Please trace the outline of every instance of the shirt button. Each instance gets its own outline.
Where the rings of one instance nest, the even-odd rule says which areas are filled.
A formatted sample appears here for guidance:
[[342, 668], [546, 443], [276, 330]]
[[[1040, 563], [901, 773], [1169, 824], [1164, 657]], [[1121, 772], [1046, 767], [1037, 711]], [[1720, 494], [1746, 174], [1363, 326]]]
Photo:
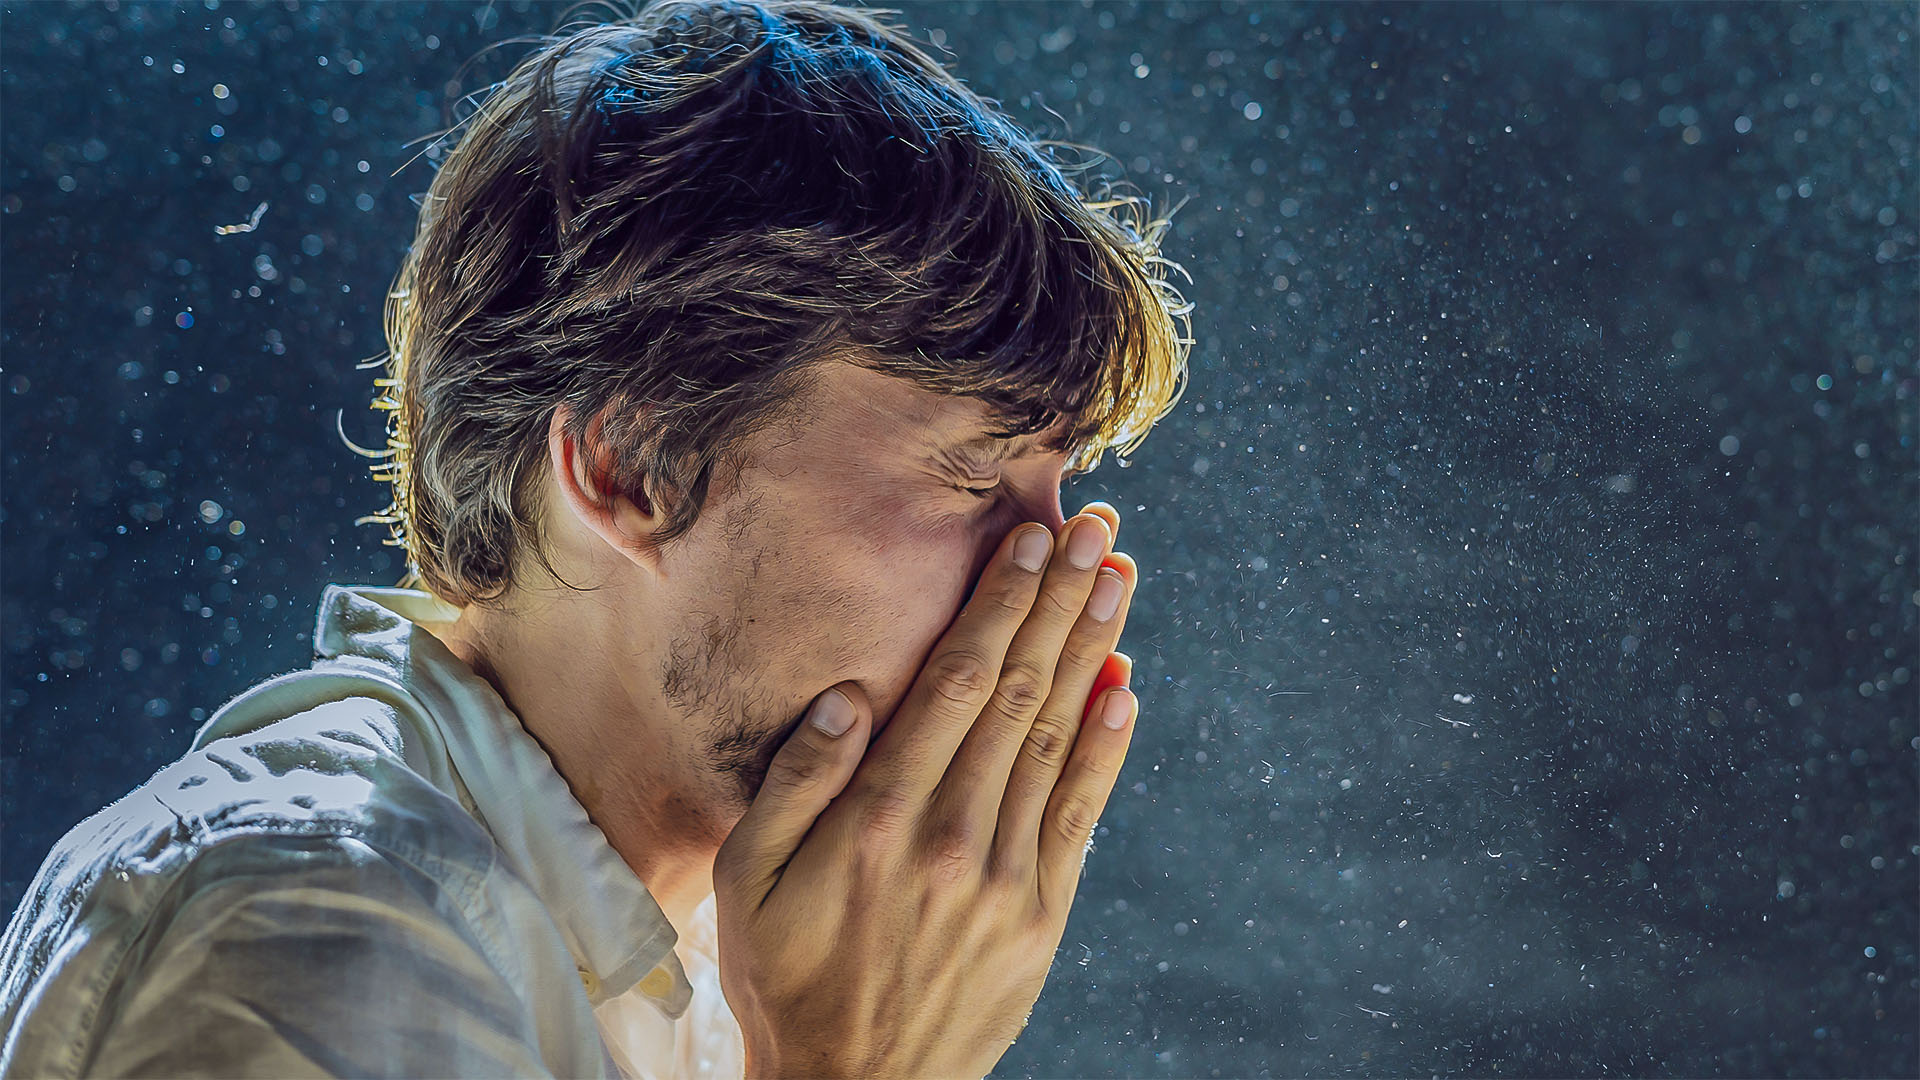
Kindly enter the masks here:
[[672, 988], [672, 979], [668, 972], [661, 967], [655, 966], [640, 982], [639, 987], [645, 994], [655, 997], [665, 997]]
[[600, 990], [600, 980], [592, 971], [582, 968], [578, 969], [583, 987], [589, 997], [597, 996]]

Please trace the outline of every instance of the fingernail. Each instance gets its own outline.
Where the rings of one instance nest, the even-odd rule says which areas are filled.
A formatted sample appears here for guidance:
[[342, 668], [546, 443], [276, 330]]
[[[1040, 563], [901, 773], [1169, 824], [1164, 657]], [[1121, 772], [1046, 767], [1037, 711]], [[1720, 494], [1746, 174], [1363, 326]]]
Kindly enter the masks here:
[[1104, 525], [1095, 519], [1086, 519], [1077, 524], [1068, 540], [1067, 554], [1071, 563], [1079, 569], [1090, 569], [1097, 565], [1104, 552], [1106, 543]]
[[1028, 571], [1039, 571], [1044, 565], [1052, 546], [1052, 539], [1046, 528], [1028, 528], [1015, 540], [1014, 562]]
[[1123, 581], [1117, 574], [1101, 573], [1091, 593], [1087, 606], [1088, 613], [1096, 620], [1103, 621], [1111, 618], [1116, 612], [1120, 602], [1124, 586]]
[[1105, 726], [1116, 731], [1124, 728], [1131, 716], [1133, 699], [1130, 691], [1112, 694], [1103, 708], [1102, 721]]
[[841, 736], [852, 726], [856, 715], [851, 702], [838, 690], [830, 690], [820, 696], [811, 709], [809, 716], [810, 722], [830, 736]]

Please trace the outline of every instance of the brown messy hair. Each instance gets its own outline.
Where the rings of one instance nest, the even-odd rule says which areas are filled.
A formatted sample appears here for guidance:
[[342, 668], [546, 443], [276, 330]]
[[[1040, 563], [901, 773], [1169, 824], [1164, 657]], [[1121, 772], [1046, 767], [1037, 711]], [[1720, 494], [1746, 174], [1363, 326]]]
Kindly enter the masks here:
[[501, 598], [526, 551], [552, 572], [534, 513], [554, 410], [569, 407], [568, 431], [582, 446], [598, 417], [609, 488], [648, 500], [663, 517], [650, 542], [664, 546], [694, 526], [718, 465], [724, 478], [743, 436], [784, 416], [821, 360], [843, 359], [936, 392], [982, 399], [1007, 438], [1067, 425], [1045, 449], [1068, 454], [1072, 472], [1091, 471], [1107, 448], [1128, 455], [1185, 390], [1191, 307], [1168, 279], [1158, 244], [1169, 223], [1108, 180], [1091, 196], [1074, 187], [1055, 151], [1078, 145], [1028, 137], [885, 19], [894, 9], [854, 9], [811, 0], [660, 0], [615, 20], [549, 36], [486, 95], [437, 169], [384, 314], [388, 348], [373, 407], [390, 411], [375, 476], [393, 485], [390, 507], [360, 520], [389, 524], [409, 563], [402, 585], [422, 587], [459, 606]]

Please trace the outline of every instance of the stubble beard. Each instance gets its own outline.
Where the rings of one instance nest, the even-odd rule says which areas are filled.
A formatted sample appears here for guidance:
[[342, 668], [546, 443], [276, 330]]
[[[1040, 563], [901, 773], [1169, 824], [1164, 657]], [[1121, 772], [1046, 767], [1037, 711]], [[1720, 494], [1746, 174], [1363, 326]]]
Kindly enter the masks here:
[[751, 682], [736, 653], [744, 619], [736, 613], [730, 616], [712, 615], [701, 626], [671, 640], [659, 675], [664, 698], [673, 709], [700, 731], [701, 754], [706, 770], [727, 781], [729, 822], [745, 812], [763, 785], [771, 762], [801, 720], [800, 716], [771, 717], [762, 700], [751, 692]]

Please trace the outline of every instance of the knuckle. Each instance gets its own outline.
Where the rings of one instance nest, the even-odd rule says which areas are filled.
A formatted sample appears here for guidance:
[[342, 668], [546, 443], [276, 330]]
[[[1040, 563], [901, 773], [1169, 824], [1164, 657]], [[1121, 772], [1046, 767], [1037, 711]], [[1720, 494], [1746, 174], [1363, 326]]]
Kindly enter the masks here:
[[939, 697], [959, 705], [972, 706], [978, 705], [990, 690], [992, 675], [992, 668], [978, 655], [963, 651], [951, 651], [935, 660], [929, 673], [931, 690]]
[[1024, 617], [1032, 606], [1032, 600], [1028, 593], [1025, 575], [1018, 580], [1009, 582], [1003, 587], [992, 590], [990, 597], [996, 610], [996, 614], [1017, 617]]
[[1098, 822], [1100, 807], [1084, 796], [1077, 795], [1062, 799], [1052, 819], [1053, 826], [1062, 837], [1074, 844], [1083, 846], [1088, 843]]
[[808, 788], [822, 782], [831, 771], [834, 763], [818, 755], [808, 754], [795, 755], [782, 753], [776, 756], [768, 767], [767, 779], [779, 787], [792, 788]]
[[919, 810], [914, 800], [897, 791], [879, 791], [871, 794], [862, 799], [860, 832], [864, 841], [862, 846], [870, 848], [896, 846], [908, 835]]
[[949, 819], [934, 826], [925, 840], [922, 853], [922, 862], [929, 874], [937, 880], [951, 882], [962, 880], [978, 873], [979, 854], [976, 849], [978, 838], [978, 828], [963, 819]]
[[1076, 602], [1073, 590], [1065, 587], [1053, 587], [1042, 591], [1041, 604], [1047, 614], [1057, 618], [1071, 620], [1077, 617], [1083, 604]]
[[1065, 760], [1071, 748], [1073, 734], [1055, 719], [1041, 718], [1036, 720], [1024, 744], [1024, 752], [1037, 764], [1051, 770], [1057, 770]]
[[1026, 668], [1009, 668], [1002, 674], [997, 687], [998, 697], [1010, 713], [1024, 715], [1038, 708], [1045, 695], [1045, 689], [1038, 674]]
[[1093, 624], [1082, 628], [1082, 632], [1074, 634], [1063, 656], [1078, 666], [1098, 668], [1112, 650], [1108, 646], [1106, 628], [1099, 624]]

